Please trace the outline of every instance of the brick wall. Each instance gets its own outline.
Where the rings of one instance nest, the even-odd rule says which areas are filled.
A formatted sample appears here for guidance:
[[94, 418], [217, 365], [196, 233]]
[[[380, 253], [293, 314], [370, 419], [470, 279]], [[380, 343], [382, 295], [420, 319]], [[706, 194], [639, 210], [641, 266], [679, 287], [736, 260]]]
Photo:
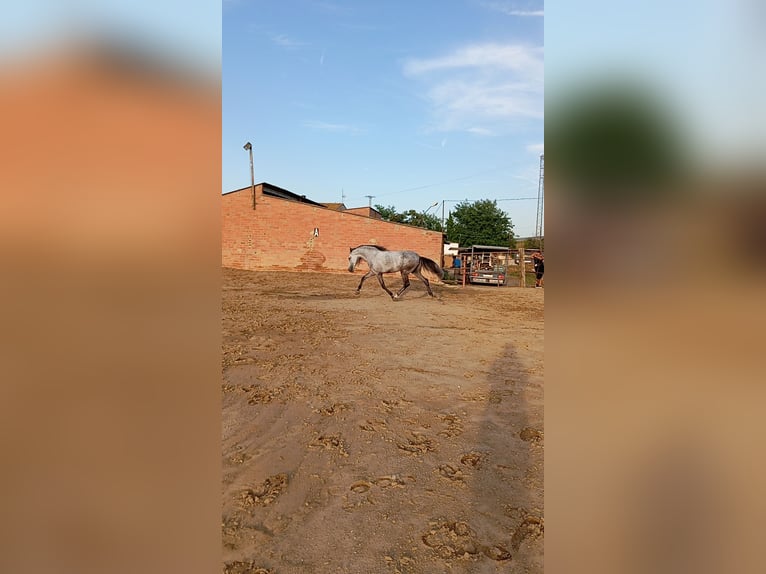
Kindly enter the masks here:
[[[344, 212], [339, 212], [293, 201], [264, 196], [260, 186], [256, 186], [256, 209], [252, 210], [252, 197], [249, 189], [222, 195], [222, 266], [255, 270], [262, 269], [279, 270], [347, 272], [349, 248], [366, 243], [381, 245], [391, 250], [412, 250], [439, 263], [442, 251], [442, 234], [406, 225], [396, 224]], [[315, 227], [319, 234], [314, 236]]]

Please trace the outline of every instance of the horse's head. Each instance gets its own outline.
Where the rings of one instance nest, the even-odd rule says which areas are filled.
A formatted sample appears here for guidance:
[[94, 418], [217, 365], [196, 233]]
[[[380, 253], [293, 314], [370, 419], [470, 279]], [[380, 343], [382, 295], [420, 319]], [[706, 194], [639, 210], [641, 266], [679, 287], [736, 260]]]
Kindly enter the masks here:
[[359, 255], [354, 253], [354, 248], [350, 248], [350, 254], [348, 259], [349, 261], [348, 271], [353, 272], [355, 267], [359, 261], [360, 257]]

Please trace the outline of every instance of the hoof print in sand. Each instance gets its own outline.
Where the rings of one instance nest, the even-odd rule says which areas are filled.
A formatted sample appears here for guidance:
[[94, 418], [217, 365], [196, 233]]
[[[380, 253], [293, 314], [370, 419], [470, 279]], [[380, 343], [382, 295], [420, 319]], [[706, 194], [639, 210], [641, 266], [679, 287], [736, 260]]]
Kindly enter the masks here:
[[476, 539], [473, 530], [464, 522], [443, 522], [432, 525], [432, 529], [421, 537], [424, 544], [435, 551], [438, 556], [444, 559], [475, 556], [481, 552], [481, 546]]
[[512, 559], [511, 553], [500, 545], [484, 545], [480, 543], [474, 532], [466, 522], [444, 522], [432, 524], [431, 530], [421, 537], [424, 544], [435, 551], [437, 555], [443, 559], [476, 558], [482, 555], [496, 561], [504, 561]]
[[443, 464], [438, 467], [438, 471], [441, 476], [462, 485], [464, 482], [464, 477], [463, 473], [460, 469], [453, 466], [449, 464]]
[[314, 409], [314, 413], [319, 413], [325, 416], [332, 416], [351, 409], [350, 405], [343, 403], [333, 403], [335, 404], [318, 409]]
[[443, 437], [456, 437], [461, 435], [463, 431], [462, 419], [458, 416], [454, 414], [446, 414], [438, 416], [448, 427], [437, 434]]
[[520, 431], [519, 435], [521, 439], [527, 442], [538, 443], [543, 440], [543, 432], [530, 427], [526, 427]]
[[248, 397], [247, 403], [252, 405], [259, 404], [267, 404], [272, 402], [280, 393], [282, 389], [267, 389], [263, 387], [255, 385], [251, 385], [244, 389]]
[[274, 570], [255, 566], [254, 561], [243, 562], [245, 561], [236, 561], [224, 563], [223, 574], [274, 574]]
[[265, 506], [271, 504], [279, 495], [283, 493], [287, 486], [288, 480], [287, 474], [282, 473], [269, 477], [254, 488], [249, 489], [242, 493], [242, 502], [245, 507], [258, 506]]
[[393, 556], [387, 555], [384, 558], [386, 565], [392, 570], [393, 574], [415, 574], [417, 564], [415, 560], [408, 556], [400, 556], [398, 559]]
[[401, 488], [411, 483], [415, 483], [415, 477], [411, 475], [406, 475], [404, 476], [395, 474], [393, 475], [382, 476], [372, 480], [376, 487], [377, 486], [384, 489], [392, 487], [397, 488]]
[[359, 481], [352, 484], [350, 488], [351, 491], [360, 494], [368, 492], [372, 486], [372, 484], [366, 481]]
[[403, 476], [394, 474], [394, 475], [381, 476], [371, 481], [362, 480], [354, 483], [350, 486], [350, 491], [360, 494], [368, 492], [372, 487], [373, 485], [381, 489], [394, 488], [403, 488], [408, 484], [415, 483], [415, 477], [410, 475]]
[[488, 454], [486, 453], [472, 451], [461, 456], [460, 461], [463, 465], [476, 469], [480, 468], [485, 459], [487, 458]]
[[372, 419], [374, 420], [366, 420], [365, 423], [359, 425], [359, 428], [365, 431], [370, 432], [376, 432], [387, 428], [385, 420]]
[[486, 546], [482, 548], [483, 554], [489, 558], [496, 561], [503, 561], [510, 560], [512, 557], [511, 553], [503, 547], [499, 545], [493, 546]]
[[348, 457], [348, 453], [346, 449], [343, 441], [339, 435], [319, 435], [309, 444], [309, 448], [317, 448], [335, 451], [341, 455], [341, 456]]
[[234, 452], [228, 458], [230, 463], [239, 465], [244, 463], [252, 457], [245, 451], [245, 447], [238, 445], [234, 445]]
[[411, 438], [407, 438], [406, 441], [401, 441], [397, 442], [397, 447], [401, 450], [414, 454], [421, 454], [435, 450], [434, 441], [424, 435], [412, 432], [411, 434]]
[[514, 552], [518, 550], [524, 540], [528, 538], [534, 540], [544, 535], [544, 519], [540, 517], [531, 515], [526, 515], [522, 521], [516, 529], [511, 540], [511, 545]]

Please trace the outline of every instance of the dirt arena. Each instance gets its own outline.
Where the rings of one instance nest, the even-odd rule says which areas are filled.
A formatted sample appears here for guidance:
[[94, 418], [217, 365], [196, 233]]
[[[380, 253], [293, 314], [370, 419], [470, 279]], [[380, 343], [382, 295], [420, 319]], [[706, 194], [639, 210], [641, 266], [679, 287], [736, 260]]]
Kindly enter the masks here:
[[[367, 281], [360, 295], [353, 294], [362, 273], [342, 274], [253, 272], [223, 269], [223, 503], [222, 526], [224, 573], [291, 574], [346, 574], [543, 572], [543, 378], [544, 290], [432, 284], [436, 299], [429, 298], [417, 278], [400, 301], [393, 302], [373, 278]], [[386, 282], [392, 290], [402, 285], [398, 276], [389, 275]]]

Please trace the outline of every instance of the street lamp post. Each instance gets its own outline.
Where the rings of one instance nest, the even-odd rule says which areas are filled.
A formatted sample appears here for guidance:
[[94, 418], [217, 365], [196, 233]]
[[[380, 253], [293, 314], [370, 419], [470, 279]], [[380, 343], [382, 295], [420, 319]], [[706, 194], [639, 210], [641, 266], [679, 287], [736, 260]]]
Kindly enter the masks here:
[[[424, 227], [428, 228], [426, 217], [429, 211], [438, 205], [440, 201], [436, 201], [426, 209], [423, 213], [423, 223]], [[441, 250], [439, 262], [439, 265], [443, 267], [444, 262], [443, 261], [443, 246]], [[443, 241], [443, 230], [442, 232], [442, 243]]]
[[251, 177], [252, 201], [253, 211], [256, 207], [256, 201], [254, 179], [253, 156], [252, 150], [252, 146], [250, 142], [245, 142], [247, 143], [242, 147], [249, 152], [250, 169]]
[[423, 217], [422, 224], [424, 227], [428, 228], [426, 217], [429, 211], [433, 208], [437, 206], [439, 202], [438, 201], [428, 207], [427, 209], [422, 212]]
[[437, 206], [438, 206], [439, 202], [437, 201], [428, 207], [424, 212], [424, 216], [427, 215], [428, 211]]

